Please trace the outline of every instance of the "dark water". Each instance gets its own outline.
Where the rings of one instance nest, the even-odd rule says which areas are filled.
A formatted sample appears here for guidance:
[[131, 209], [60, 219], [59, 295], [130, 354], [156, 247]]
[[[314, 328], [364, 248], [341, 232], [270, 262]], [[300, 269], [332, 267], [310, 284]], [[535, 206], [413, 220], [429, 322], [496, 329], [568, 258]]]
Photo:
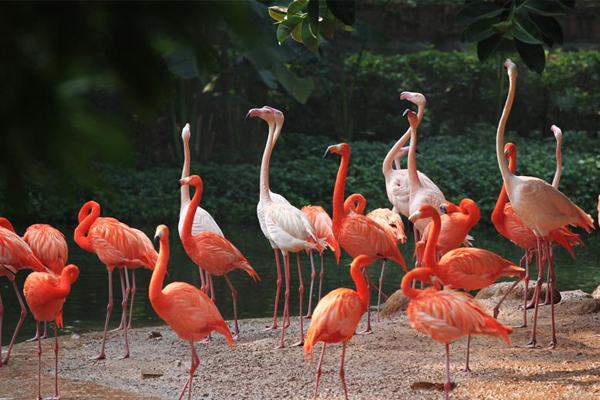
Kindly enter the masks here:
[[[238, 312], [240, 318], [272, 316], [275, 291], [276, 273], [273, 252], [257, 225], [227, 225], [221, 227], [226, 235], [243, 253], [260, 275], [262, 282], [255, 283], [243, 270], [230, 273], [230, 277], [238, 292]], [[64, 308], [65, 333], [103, 329], [108, 295], [107, 270], [94, 254], [83, 251], [72, 240], [71, 229], [61, 229], [69, 239], [70, 262], [80, 266], [80, 278], [73, 286]], [[555, 252], [557, 283], [561, 290], [581, 289], [590, 293], [600, 282], [600, 234], [588, 236], [584, 234], [585, 247], [576, 249], [577, 260], [572, 260], [566, 251], [560, 249]], [[172, 281], [186, 281], [199, 287], [200, 280], [197, 268], [184, 252], [175, 228], [171, 229], [171, 258], [165, 284]], [[133, 318], [133, 327], [149, 326], [163, 323], [151, 307], [147, 295], [150, 274], [150, 270], [138, 269], [136, 275], [138, 289]], [[517, 263], [522, 255], [521, 250], [504, 239], [491, 228], [478, 227], [471, 232], [475, 239], [475, 245], [495, 252]], [[332, 253], [326, 253], [325, 266], [324, 294], [338, 287], [353, 287], [353, 283], [347, 271], [351, 260], [347, 255], [343, 256], [339, 265], [335, 265]], [[0, 278], [0, 290], [5, 308], [3, 324], [3, 345], [7, 346], [17, 321], [20, 310], [13, 289], [7, 279]], [[215, 277], [214, 281], [218, 307], [225, 319], [233, 319], [233, 310], [229, 288], [222, 277]], [[401, 266], [388, 262], [384, 284], [384, 292], [390, 294], [398, 288], [402, 277]], [[294, 261], [291, 265], [292, 276], [290, 297], [292, 316], [298, 315], [298, 277], [296, 265]], [[110, 328], [118, 326], [121, 314], [119, 273], [114, 272], [115, 303]], [[35, 332], [35, 322], [30, 313], [21, 329], [18, 342], [32, 337]], [[307, 303], [310, 277], [310, 265], [308, 257], [304, 253], [301, 257], [305, 287], [305, 311]], [[409, 243], [400, 247], [410, 267], [414, 247], [409, 235]], [[380, 269], [380, 261], [371, 267], [371, 276], [376, 282]], [[26, 274], [21, 272], [16, 279], [21, 290]], [[145, 227], [143, 231], [152, 237], [156, 227]], [[317, 274], [320, 267], [318, 255], [315, 259]], [[318, 273], [314, 291], [318, 291]]]

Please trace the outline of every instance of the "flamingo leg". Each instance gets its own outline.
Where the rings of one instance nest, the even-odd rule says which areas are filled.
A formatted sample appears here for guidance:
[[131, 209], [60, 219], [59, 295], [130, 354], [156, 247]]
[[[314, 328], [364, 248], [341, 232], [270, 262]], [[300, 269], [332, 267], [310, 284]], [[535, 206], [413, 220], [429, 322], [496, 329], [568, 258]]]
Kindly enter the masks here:
[[[300, 309], [299, 313], [300, 327], [300, 341], [294, 344], [293, 347], [302, 346], [304, 343], [303, 320], [302, 312], [303, 306], [303, 301], [304, 287], [301, 268], [300, 257], [300, 253], [296, 253], [298, 273], [299, 279], [299, 297]], [[289, 314], [289, 308], [288, 311]]]
[[549, 264], [548, 269], [546, 281], [546, 289], [545, 298], [543, 303], [540, 303], [540, 305], [546, 305], [550, 304], [550, 299], [551, 295], [549, 291], [551, 289], [549, 289], [551, 278], [551, 274], [554, 272], [551, 270], [550, 263], [550, 259], [554, 260], [553, 259], [553, 253], [552, 244], [549, 240], [546, 246], [545, 245], [546, 259], [547, 259]]
[[1, 368], [3, 364], [2, 351], [2, 325], [4, 310], [3, 301], [2, 303], [1, 293], [0, 295], [0, 366]]
[[505, 300], [507, 297], [514, 289], [517, 285], [522, 279], [523, 278], [518, 278], [510, 287], [502, 297], [493, 309], [493, 315], [496, 319], [499, 313], [499, 309], [501, 305]]
[[207, 280], [208, 280], [210, 285], [210, 289], [211, 299], [214, 304], [215, 302], [216, 296], [215, 294], [213, 280], [212, 275], [207, 273]]
[[[128, 299], [130, 292], [130, 287], [128, 275], [128, 271], [126, 267], [119, 271], [125, 276], [125, 296], [122, 302], [123, 316], [123, 320], [127, 322], [127, 305]], [[128, 328], [124, 322], [124, 347], [125, 345], [124, 354], [118, 358], [120, 359], [129, 358]], [[121, 278], [121, 284], [123, 287], [123, 281]]]
[[309, 254], [311, 266], [311, 282], [309, 292], [308, 311], [305, 317], [305, 318], [309, 319], [311, 317], [312, 313], [312, 305], [313, 289], [314, 283], [316, 276], [316, 272], [314, 262], [313, 251], [311, 250], [310, 249]]
[[318, 300], [319, 302], [322, 296], [322, 285], [324, 277], [324, 260], [323, 255], [320, 255], [321, 268], [319, 276], [320, 277], [319, 286], [319, 291]]
[[[214, 287], [212, 276], [207, 272], [206, 273], [207, 296], [209, 291], [210, 291], [210, 295], [212, 296], [211, 300], [214, 304], [215, 300]], [[212, 337], [210, 332], [200, 343], [205, 344], [212, 342]], [[236, 299], [237, 297], [237, 291], [236, 293]], [[234, 310], [235, 308], [235, 302], [234, 304]]]
[[109, 293], [108, 298], [109, 296], [109, 301], [107, 307], [107, 313], [105, 323], [100, 353], [99, 355], [91, 358], [93, 360], [98, 360], [105, 359], [105, 345], [108, 327], [109, 322], [111, 313], [113, 308], [113, 290], [112, 275], [112, 271], [109, 267], [108, 271]]
[[279, 255], [278, 250], [274, 249], [277, 273], [277, 280], [276, 284], [277, 286], [275, 298], [274, 309], [273, 322], [271, 326], [266, 328], [265, 331], [275, 330], [277, 327], [277, 318], [278, 304], [280, 295], [280, 291], [282, 282], [281, 269]]
[[471, 372], [470, 365], [469, 367], [470, 355], [471, 335], [468, 335], [467, 338], [467, 346], [466, 359], [466, 363], [465, 367], [462, 371], [467, 373]]
[[58, 384], [58, 355], [59, 349], [58, 338], [58, 328], [56, 324], [55, 324], [54, 328], [55, 338], [54, 348], [55, 358], [55, 394], [53, 398], [51, 399], [56, 400], [60, 399]]
[[279, 344], [278, 348], [284, 348], [284, 342], [285, 330], [288, 325], [286, 319], [289, 314], [289, 306], [290, 284], [290, 259], [289, 254], [287, 251], [284, 256], [284, 264], [285, 282], [286, 286], [283, 316], [283, 322], [280, 345]]
[[324, 357], [326, 347], [326, 343], [324, 342], [323, 341], [323, 346], [319, 362], [317, 367], [316, 376], [316, 385], [315, 390], [314, 399], [317, 399], [318, 395], [318, 390], [320, 378], [322, 374], [322, 364]]
[[379, 281], [378, 299], [377, 306], [377, 322], [380, 322], [380, 310], [381, 300], [382, 290], [383, 278], [386, 264], [386, 260], [384, 259], [382, 263], [382, 267], [380, 276]]
[[14, 332], [10, 343], [7, 352], [5, 359], [1, 362], [4, 364], [7, 364], [9, 360], [11, 352], [13, 346], [19, 331], [22, 325], [27, 314], [27, 310], [22, 298], [20, 294], [15, 281], [13, 279], [12, 284], [14, 289], [21, 307], [20, 318]]
[[193, 376], [199, 364], [199, 359], [195, 350], [193, 340], [190, 340], [191, 352], [191, 362], [189, 374], [189, 377], [180, 394], [177, 400], [181, 400], [187, 388], [188, 390], [188, 399], [191, 399], [192, 393], [192, 384]]
[[36, 400], [41, 400], [43, 399], [41, 395], [41, 358], [42, 350], [41, 346], [40, 329], [40, 322], [36, 320], [36, 331], [38, 338], [37, 343], [38, 341], [38, 352], [37, 350], [38, 358], [38, 392]]
[[227, 274], [223, 275], [231, 290], [233, 302], [235, 330], [235, 332], [233, 336], [234, 340], [237, 340], [239, 336], [239, 331], [237, 313], [237, 291], [234, 287]]
[[547, 242], [549, 257], [548, 255], [549, 265], [548, 282], [547, 287], [548, 287], [547, 291], [550, 291], [551, 322], [552, 332], [552, 340], [548, 348], [554, 349], [556, 347], [557, 343], [555, 324], [554, 303], [554, 290], [555, 280], [554, 263], [553, 256], [552, 245], [550, 241]]
[[343, 392], [344, 390], [345, 399], [348, 400], [348, 396], [347, 387], [345, 379], [345, 372], [344, 368], [345, 360], [346, 344], [345, 340], [342, 344], [341, 366], [340, 371], [340, 377], [342, 384]]
[[367, 292], [368, 296], [367, 297], [367, 326], [364, 331], [359, 332], [356, 334], [372, 334], [373, 332], [371, 326], [371, 314], [370, 310], [371, 288], [371, 282], [368, 270], [368, 268], [364, 268], [363, 270], [363, 274], [365, 275], [369, 289]]
[[129, 319], [127, 328], [131, 330], [132, 324], [132, 319], [135, 295], [137, 291], [136, 287], [135, 270], [136, 269], [132, 269], [131, 272], [132, 279], [131, 294], [131, 301], [129, 315]]
[[[111, 332], [115, 332], [124, 329], [126, 320], [125, 312], [123, 311], [122, 310], [121, 320], [119, 326], [116, 328], [109, 331]], [[119, 275], [121, 284], [122, 296], [124, 299], [126, 295], [125, 291], [125, 287], [123, 285], [123, 274], [122, 269], [119, 269]]]
[[207, 288], [205, 278], [204, 270], [198, 265], [198, 267], [200, 278], [200, 285], [201, 283], [200, 290], [204, 292], [206, 293], [204, 294], [208, 294], [207, 292]]
[[450, 361], [449, 348], [449, 344], [447, 343], [445, 344], [446, 362], [446, 381], [444, 385], [445, 399], [446, 400], [450, 399], [449, 398], [449, 392], [451, 388], [450, 369]]
[[[48, 338], [47, 329], [47, 323], [48, 322], [44, 321], [44, 332], [42, 336], [42, 339]], [[27, 340], [25, 341], [27, 342], [32, 342], [38, 340], [37, 335], [32, 338]]]
[[525, 277], [523, 278], [524, 284], [524, 297], [523, 324], [519, 327], [522, 328], [527, 327], [527, 301], [528, 287], [530, 276], [530, 270], [529, 265], [531, 253], [530, 250], [526, 250], [524, 257], [520, 260], [520, 267], [522, 267], [523, 260], [525, 263]]
[[536, 237], [537, 243], [537, 255], [536, 259], [537, 263], [538, 276], [536, 284], [536, 290], [534, 294], [534, 313], [531, 339], [529, 343], [524, 346], [534, 348], [537, 342], [536, 338], [537, 320], [539, 308], [539, 301], [541, 290], [543, 278], [543, 245], [541, 239], [538, 237]]

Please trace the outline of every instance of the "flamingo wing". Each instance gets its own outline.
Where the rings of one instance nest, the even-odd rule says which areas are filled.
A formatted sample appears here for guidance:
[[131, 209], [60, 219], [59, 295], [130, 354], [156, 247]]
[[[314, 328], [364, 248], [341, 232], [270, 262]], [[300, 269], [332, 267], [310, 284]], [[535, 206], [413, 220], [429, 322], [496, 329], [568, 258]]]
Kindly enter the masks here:
[[316, 249], [317, 245], [308, 242], [309, 238], [317, 242], [318, 240], [316, 236], [314, 226], [308, 217], [298, 209], [288, 204], [283, 204], [271, 203], [265, 210], [265, 225], [272, 240], [277, 243], [279, 248], [285, 249], [286, 247], [290, 251], [299, 251], [305, 249]]
[[386, 231], [379, 224], [363, 215], [355, 214], [351, 214], [344, 218], [338, 234], [338, 241], [343, 248], [354, 258], [363, 253], [371, 258], [384, 257], [394, 251], [390, 247], [397, 247]]
[[522, 220], [516, 215], [511, 203], [507, 203], [504, 208], [505, 217], [503, 220], [504, 224], [503, 231], [498, 231], [504, 236], [520, 247], [526, 250], [536, 246], [536, 238], [534, 232], [524, 224]]
[[34, 254], [43, 264], [48, 266], [54, 273], [59, 274], [66, 263], [68, 258], [68, 248], [64, 234], [51, 226], [46, 224], [35, 224], [28, 227], [22, 239], [29, 245]]
[[192, 240], [196, 251], [192, 253], [188, 252], [195, 262], [213, 275], [222, 275], [231, 271], [237, 268], [242, 268], [246, 270], [246, 264], [249, 268], [249, 263], [239, 250], [227, 239], [213, 232], [202, 232], [193, 236]]
[[40, 272], [48, 271], [44, 265], [36, 258], [31, 249], [24, 240], [12, 231], [3, 227], [0, 227], [0, 267], [4, 267], [7, 271], [13, 275], [19, 270], [27, 268]]
[[146, 245], [142, 239], [140, 233], [126, 225], [113, 218], [98, 218], [94, 223], [90, 229], [90, 234], [94, 250], [98, 256], [105, 265], [120, 265], [124, 264], [133, 265], [146, 265]]
[[[213, 232], [221, 236], [224, 236], [222, 231], [214, 219], [209, 212], [200, 207], [198, 207], [194, 216], [192, 227], [192, 235], [199, 233], [204, 231]], [[178, 229], [181, 237], [181, 232], [185, 218], [189, 207], [189, 202], [188, 204], [183, 205], [180, 212], [180, 216], [179, 220]]]

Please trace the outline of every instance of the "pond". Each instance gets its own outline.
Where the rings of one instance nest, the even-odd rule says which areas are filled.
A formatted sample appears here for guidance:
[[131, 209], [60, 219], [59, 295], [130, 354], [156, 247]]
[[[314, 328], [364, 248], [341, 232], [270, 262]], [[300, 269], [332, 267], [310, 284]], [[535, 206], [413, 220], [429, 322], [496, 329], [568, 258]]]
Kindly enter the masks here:
[[[243, 271], [230, 272], [230, 277], [238, 292], [238, 308], [239, 318], [261, 317], [272, 317], [276, 277], [273, 252], [257, 225], [222, 225], [223, 232], [242, 252], [260, 275], [262, 282], [255, 282]], [[103, 330], [108, 293], [107, 270], [94, 254], [83, 251], [72, 240], [72, 228], [61, 229], [68, 239], [70, 254], [69, 262], [78, 265], [80, 272], [79, 280], [73, 286], [64, 308], [65, 333]], [[559, 249], [555, 252], [557, 283], [561, 290], [581, 289], [590, 293], [600, 282], [600, 235], [594, 234], [589, 236], [583, 233], [586, 246], [575, 249], [577, 260], [573, 261], [565, 250]], [[171, 257], [165, 282], [184, 281], [200, 287], [198, 269], [185, 253], [175, 229], [176, 225], [171, 226]], [[152, 308], [147, 297], [150, 271], [145, 269], [137, 269], [136, 276], [138, 287], [133, 318], [133, 327], [163, 324]], [[522, 255], [522, 251], [503, 238], [491, 227], [478, 226], [471, 232], [476, 246], [491, 250], [517, 263]], [[325, 276], [323, 290], [324, 294], [338, 287], [355, 287], [347, 271], [351, 258], [344, 253], [339, 265], [335, 265], [333, 254], [325, 252]], [[17, 321], [20, 309], [13, 290], [7, 279], [0, 278], [0, 289], [5, 309], [3, 324], [3, 345], [7, 346]], [[233, 311], [229, 287], [222, 277], [215, 277], [216, 304], [225, 319], [233, 319]], [[398, 288], [403, 275], [399, 265], [388, 263], [384, 283], [384, 293], [391, 294]], [[290, 303], [292, 316], [297, 316], [299, 306], [297, 269], [294, 262], [291, 266], [292, 273]], [[119, 324], [121, 313], [118, 273], [114, 273], [115, 301], [110, 327], [114, 328]], [[24, 341], [35, 334], [35, 322], [29, 313], [17, 340]], [[304, 306], [306, 310], [310, 280], [310, 261], [303, 253], [302, 261], [305, 290]], [[408, 243], [400, 247], [409, 267], [414, 249], [410, 234]], [[371, 266], [371, 279], [379, 279], [380, 261]], [[26, 273], [20, 273], [16, 279], [21, 290]], [[154, 235], [155, 227], [148, 226], [141, 229], [150, 236]], [[318, 255], [315, 259], [317, 271], [320, 267]], [[318, 291], [318, 273], [314, 291]], [[22, 226], [17, 232], [25, 231]], [[280, 302], [279, 313], [283, 309]]]

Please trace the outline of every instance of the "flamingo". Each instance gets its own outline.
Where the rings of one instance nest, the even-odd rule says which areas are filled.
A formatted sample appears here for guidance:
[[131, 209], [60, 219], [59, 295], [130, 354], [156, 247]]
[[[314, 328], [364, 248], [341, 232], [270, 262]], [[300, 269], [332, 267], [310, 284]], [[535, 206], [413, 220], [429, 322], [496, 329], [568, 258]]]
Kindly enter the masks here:
[[255, 281], [260, 280], [259, 276], [246, 259], [236, 247], [224, 237], [214, 232], [204, 231], [192, 234], [192, 227], [194, 220], [194, 215], [200, 203], [203, 190], [203, 181], [197, 174], [180, 180], [181, 185], [194, 186], [195, 192], [187, 212], [181, 234], [181, 238], [184, 249], [190, 258], [209, 273], [210, 288], [214, 301], [214, 289], [212, 279], [212, 275], [224, 277], [231, 290], [233, 301], [235, 332], [234, 339], [239, 338], [239, 331], [237, 315], [237, 292], [227, 274], [236, 269], [241, 269], [247, 272]]
[[[422, 205], [419, 210], [410, 216], [410, 220], [415, 222], [421, 219], [432, 219], [432, 226], [429, 239], [426, 245], [423, 258], [424, 266], [432, 271], [444, 286], [449, 286], [456, 289], [463, 289], [468, 291], [481, 289], [487, 287], [501, 277], [516, 277], [520, 278], [512, 285], [511, 291], [523, 277], [525, 272], [523, 268], [517, 267], [511, 262], [487, 250], [475, 248], [456, 248], [444, 254], [438, 263], [436, 259], [436, 250], [442, 227], [441, 219], [436, 209], [429, 205]], [[470, 336], [468, 337], [467, 356], [465, 371], [470, 372], [469, 362]], [[498, 309], [502, 302], [501, 300], [494, 309], [494, 318], [498, 317]]]
[[[57, 275], [60, 276], [68, 258], [68, 248], [64, 234], [52, 226], [45, 224], [33, 224], [26, 229], [23, 239], [30, 247], [37, 258], [53, 272]], [[48, 337], [47, 330], [47, 322], [44, 320], [44, 332], [41, 338], [44, 339]], [[38, 339], [37, 335], [27, 341], [33, 341]]]
[[[206, 231], [213, 232], [221, 236], [224, 236], [222, 231], [212, 216], [200, 206], [195, 215], [192, 227], [192, 235], [202, 231]], [[187, 123], [182, 130], [182, 139], [184, 147], [184, 162], [181, 179], [189, 177], [191, 160], [189, 141], [191, 136], [189, 123]], [[181, 198], [178, 230], [180, 238], [185, 218], [191, 200], [189, 190], [189, 186], [183, 184], [180, 189]], [[208, 291], [209, 285], [207, 285], [209, 277], [205, 277], [201, 267], [199, 265], [199, 270], [201, 281], [201, 290]]]
[[[101, 207], [96, 201], [89, 201], [82, 206], [78, 216], [79, 224], [74, 231], [74, 240], [84, 250], [95, 253], [108, 270], [109, 299], [100, 353], [91, 359], [100, 360], [105, 358], [105, 345], [109, 321], [113, 306], [112, 271], [118, 266], [121, 279], [121, 287], [123, 296], [122, 307], [123, 312], [121, 320], [123, 324], [125, 350], [120, 359], [129, 357], [128, 332], [128, 326], [125, 324], [128, 298], [130, 291], [127, 268], [135, 269], [141, 266], [152, 270], [158, 256], [150, 240], [144, 233], [125, 224], [114, 218], [100, 217]], [[123, 268], [125, 273], [126, 286], [123, 285]], [[135, 289], [135, 279], [133, 283]]]
[[[394, 240], [381, 225], [361, 214], [349, 213], [344, 210], [344, 195], [351, 150], [348, 144], [342, 143], [335, 145], [329, 146], [325, 153], [325, 157], [331, 153], [335, 153], [341, 155], [341, 161], [336, 180], [333, 196], [333, 232], [339, 244], [351, 257], [355, 258], [362, 254], [372, 258], [390, 259], [401, 265], [405, 272], [407, 271], [404, 259]], [[370, 322], [370, 312], [369, 310], [366, 329], [363, 333], [372, 333]]]
[[[317, 237], [324, 239], [327, 246], [329, 248], [333, 251], [336, 259], [336, 263], [339, 264], [339, 260], [341, 253], [339, 246], [333, 234], [332, 227], [332, 220], [328, 213], [320, 206], [309, 205], [302, 207], [301, 211], [310, 219], [314, 226], [316, 231]], [[316, 274], [313, 257], [313, 251], [309, 251], [311, 266], [311, 283], [309, 293], [308, 313], [304, 318], [310, 318], [312, 314], [312, 303], [313, 287]], [[321, 265], [318, 297], [318, 301], [320, 301], [322, 293], [322, 284], [324, 276], [324, 261], [323, 254], [321, 251], [320, 256]]]
[[[450, 290], [437, 290], [432, 287], [421, 290], [414, 288], [410, 281], [418, 279], [424, 283], [433, 284], [435, 277], [434, 271], [425, 267], [412, 270], [403, 277], [401, 285], [402, 293], [411, 300], [406, 311], [411, 326], [416, 330], [445, 345], [446, 361], [446, 381], [444, 385], [445, 399], [448, 399], [451, 385], [450, 370], [449, 344], [465, 335], [482, 334], [501, 338], [510, 346], [509, 334], [513, 331], [512, 327], [503, 325], [485, 312], [478, 302], [467, 293]], [[437, 212], [434, 209], [432, 214]]]
[[340, 376], [345, 397], [348, 399], [344, 367], [346, 345], [353, 337], [359, 322], [368, 306], [369, 297], [367, 284], [361, 270], [372, 263], [375, 259], [360, 255], [353, 260], [350, 269], [350, 273], [356, 286], [356, 291], [346, 288], [339, 288], [332, 291], [320, 300], [314, 312], [306, 337], [304, 348], [304, 359], [310, 353], [312, 364], [313, 360], [313, 348], [316, 343], [323, 342], [321, 354], [316, 373], [316, 384], [314, 398], [317, 399], [319, 382], [322, 372], [321, 368], [327, 343], [342, 343], [342, 350]]
[[4, 308], [0, 295], [0, 367], [9, 362], [11, 351], [19, 331], [27, 314], [27, 310], [15, 281], [16, 272], [26, 269], [31, 269], [37, 272], [50, 272], [50, 270], [46, 267], [36, 258], [31, 249], [23, 239], [16, 234], [12, 225], [6, 218], [0, 218], [0, 276], [7, 276], [13, 287], [21, 308], [20, 317], [14, 332], [5, 357], [3, 360], [2, 355], [2, 320]]
[[42, 400], [41, 391], [41, 357], [42, 351], [41, 347], [40, 324], [41, 321], [48, 322], [55, 321], [55, 341], [54, 345], [55, 361], [55, 394], [53, 399], [60, 399], [58, 384], [58, 353], [59, 349], [57, 335], [58, 327], [62, 327], [62, 310], [66, 299], [70, 292], [71, 286], [77, 279], [79, 275], [79, 270], [76, 265], [71, 264], [63, 268], [60, 275], [56, 277], [53, 273], [37, 272], [31, 273], [26, 279], [24, 285], [24, 295], [27, 303], [33, 315], [37, 322], [36, 336], [38, 343], [38, 387], [37, 400]]
[[[156, 230], [155, 238], [160, 240], [160, 250], [156, 266], [153, 271], [149, 287], [149, 299], [155, 311], [170, 327], [180, 338], [189, 342], [191, 349], [191, 364], [188, 378], [178, 399], [181, 399], [188, 388], [188, 400], [192, 395], [192, 384], [193, 376], [199, 364], [199, 360], [193, 343], [203, 338], [213, 331], [217, 331], [225, 337], [230, 347], [233, 348], [234, 341], [228, 326], [223, 319], [217, 308], [205, 292], [189, 284], [182, 282], [173, 282], [163, 288], [164, 279], [170, 255], [169, 240], [169, 231], [166, 225], [159, 225]], [[193, 209], [197, 209], [197, 203]], [[191, 224], [193, 218], [189, 218]], [[216, 236], [223, 237], [212, 233]]]
[[509, 78], [509, 91], [503, 112], [498, 126], [496, 138], [496, 151], [499, 167], [506, 189], [508, 197], [516, 214], [526, 226], [533, 230], [536, 238], [538, 277], [536, 284], [536, 292], [534, 318], [531, 341], [526, 347], [535, 347], [536, 339], [537, 318], [543, 271], [542, 258], [548, 257], [551, 280], [548, 284], [551, 295], [551, 310], [552, 340], [549, 348], [554, 348], [557, 344], [554, 320], [554, 304], [553, 293], [555, 278], [553, 271], [553, 260], [548, 254], [548, 238], [551, 231], [568, 225], [578, 226], [589, 232], [594, 228], [593, 220], [590, 216], [577, 206], [565, 195], [548, 183], [536, 177], [520, 176], [514, 175], [509, 169], [503, 154], [505, 126], [514, 100], [517, 75], [516, 65], [508, 58], [504, 64], [507, 69]]
[[[290, 252], [295, 253], [305, 250], [318, 250], [323, 247], [319, 240], [314, 226], [308, 217], [298, 209], [290, 204], [272, 195], [269, 189], [269, 163], [274, 144], [280, 133], [283, 122], [283, 115], [280, 111], [265, 105], [262, 109], [250, 109], [246, 117], [259, 117], [269, 123], [269, 132], [261, 164], [260, 191], [260, 201], [256, 209], [263, 232], [275, 250], [279, 249], [284, 257], [284, 267], [286, 286], [284, 309], [284, 321], [279, 348], [284, 348], [285, 327], [289, 324], [289, 316]], [[304, 341], [302, 310], [304, 288], [302, 278], [299, 254], [297, 254], [297, 261], [300, 285], [299, 289], [300, 299], [300, 341], [294, 345], [302, 345]], [[277, 306], [281, 276], [279, 270], [278, 263], [278, 287], [276, 295], [274, 318], [273, 325], [269, 329], [276, 329], [276, 322]]]

